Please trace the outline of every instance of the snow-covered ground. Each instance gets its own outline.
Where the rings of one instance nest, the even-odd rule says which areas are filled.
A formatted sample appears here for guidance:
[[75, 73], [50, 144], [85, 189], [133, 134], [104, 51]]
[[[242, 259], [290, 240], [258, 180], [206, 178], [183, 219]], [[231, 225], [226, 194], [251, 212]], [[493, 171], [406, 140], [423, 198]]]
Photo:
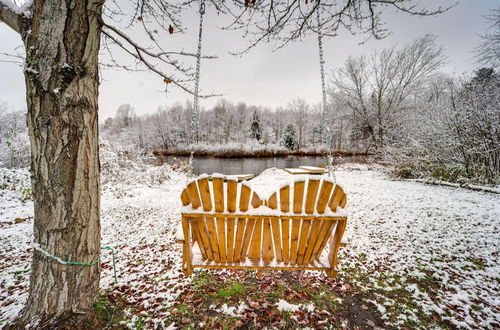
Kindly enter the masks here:
[[[346, 235], [350, 242], [349, 247], [341, 250], [340, 277], [372, 295], [371, 303], [378, 309], [388, 324], [399, 325], [409, 321], [419, 324], [419, 313], [438, 315], [436, 322], [447, 322], [455, 327], [474, 328], [493, 328], [499, 326], [500, 312], [499, 276], [500, 228], [500, 195], [451, 188], [425, 185], [421, 183], [391, 180], [382, 168], [369, 168], [359, 165], [345, 165], [336, 172], [337, 179], [347, 193], [350, 215]], [[186, 175], [167, 166], [157, 167], [136, 160], [134, 155], [126, 153], [117, 154], [103, 147], [101, 158], [103, 174], [102, 181], [102, 243], [116, 248], [118, 284], [114, 284], [110, 257], [105, 250], [101, 286], [103, 290], [122, 295], [128, 304], [135, 309], [131, 325], [138, 314], [149, 323], [161, 323], [173, 301], [190, 279], [182, 276], [180, 271], [181, 249], [175, 242], [175, 232], [180, 210], [180, 193], [187, 180]], [[21, 183], [29, 177], [26, 170], [13, 171], [0, 168], [0, 175], [0, 268], [0, 326], [15, 317], [25, 300], [29, 276], [32, 228], [32, 202], [22, 202], [23, 197], [18, 188], [21, 184], [12, 182], [12, 177]], [[15, 218], [29, 218], [23, 222], [15, 223]], [[406, 292], [407, 296], [396, 297]]]
[[[462, 189], [426, 185], [414, 182], [390, 180], [387, 175], [379, 171], [352, 171], [357, 165], [348, 170], [336, 172], [338, 181], [344, 188], [349, 198], [350, 216], [346, 232], [350, 244], [348, 249], [342, 250], [342, 268], [354, 267], [364, 274], [371, 274], [365, 281], [357, 281], [361, 287], [389, 292], [402, 287], [411, 293], [410, 305], [404, 306], [395, 323], [403, 322], [408, 318], [418, 324], [419, 318], [416, 309], [428, 313], [436, 312], [444, 320], [448, 320], [455, 326], [463, 328], [495, 328], [500, 326], [500, 195], [496, 194], [476, 192]], [[383, 297], [388, 295], [380, 294], [379, 310], [383, 313], [387, 306], [395, 305], [396, 301]], [[404, 302], [400, 298], [397, 303]]]

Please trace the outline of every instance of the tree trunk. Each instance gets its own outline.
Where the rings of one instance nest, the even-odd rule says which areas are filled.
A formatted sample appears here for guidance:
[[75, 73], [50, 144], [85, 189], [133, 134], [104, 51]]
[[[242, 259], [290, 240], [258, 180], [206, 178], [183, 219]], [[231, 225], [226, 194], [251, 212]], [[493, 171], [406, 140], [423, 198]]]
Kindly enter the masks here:
[[[86, 263], [90, 263], [99, 258], [100, 250], [100, 225], [99, 221], [100, 193], [98, 146], [98, 57], [101, 27], [100, 23], [103, 0], [75, 1], [52, 1], [34, 0], [31, 26], [22, 33], [27, 55], [25, 72], [28, 110], [28, 124], [31, 143], [31, 168], [34, 202], [34, 241], [38, 247], [52, 255], [64, 260]], [[99, 291], [99, 264], [89, 266], [64, 264], [45, 256], [35, 249], [33, 259], [28, 302], [21, 314], [19, 324], [28, 327], [44, 328], [76, 326], [80, 327], [93, 316], [93, 307]]]

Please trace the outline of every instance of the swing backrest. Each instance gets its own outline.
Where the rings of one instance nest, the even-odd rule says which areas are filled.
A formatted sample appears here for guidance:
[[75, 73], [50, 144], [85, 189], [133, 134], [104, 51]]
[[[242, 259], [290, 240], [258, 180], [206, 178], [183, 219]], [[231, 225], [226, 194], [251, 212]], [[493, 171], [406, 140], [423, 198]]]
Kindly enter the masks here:
[[[347, 199], [343, 189], [327, 178], [320, 179], [310, 178], [308, 179], [298, 179], [290, 184], [280, 188], [265, 202], [269, 208], [281, 211], [281, 215], [270, 220], [271, 227], [264, 230], [272, 230], [274, 249], [268, 253], [271, 257], [288, 264], [303, 266], [311, 264], [320, 256], [338, 222], [333, 213], [340, 207], [345, 207]], [[327, 208], [331, 209], [330, 213]]]
[[181, 194], [181, 199], [183, 206], [190, 206], [194, 210], [200, 210], [200, 208], [207, 212], [214, 212], [221, 213], [226, 212], [231, 213], [240, 212], [244, 212], [251, 208], [256, 208], [263, 204], [260, 198], [249, 186], [244, 183], [239, 183], [233, 179], [227, 179], [222, 176], [215, 176], [211, 179], [209, 176], [203, 175], [188, 184]]
[[[238, 184], [234, 179], [224, 182], [224, 178], [217, 177], [210, 180], [205, 176], [189, 183], [181, 196], [184, 206], [191, 205], [193, 213], [186, 211], [184, 215], [189, 223], [193, 240], [197, 242], [203, 259], [223, 264], [241, 262], [248, 258], [256, 264], [261, 260], [269, 263], [274, 259], [287, 265], [305, 266], [313, 263], [321, 254], [338, 222], [333, 213], [340, 207], [344, 207], [346, 203], [346, 196], [343, 189], [327, 178], [319, 179], [299, 179], [286, 186], [282, 187], [263, 203], [256, 193], [243, 183]], [[263, 207], [260, 214], [258, 208], [264, 204], [269, 208]]]

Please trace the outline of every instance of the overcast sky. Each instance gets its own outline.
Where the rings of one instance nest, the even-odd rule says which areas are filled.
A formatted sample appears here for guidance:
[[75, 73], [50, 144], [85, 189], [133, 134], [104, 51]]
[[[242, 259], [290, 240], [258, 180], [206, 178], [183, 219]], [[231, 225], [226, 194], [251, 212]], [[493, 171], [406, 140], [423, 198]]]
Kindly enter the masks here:
[[[262, 44], [244, 56], [232, 56], [229, 52], [243, 49], [246, 41], [238, 31], [222, 31], [217, 28], [224, 24], [224, 19], [209, 9], [205, 17], [205, 29], [203, 44], [203, 54], [219, 56], [214, 60], [202, 61], [200, 86], [203, 93], [216, 93], [231, 101], [244, 101], [249, 104], [277, 107], [284, 106], [293, 99], [299, 97], [311, 103], [320, 103], [321, 93], [317, 37], [312, 35], [273, 53], [271, 45]], [[459, 4], [447, 12], [436, 17], [418, 17], [400, 13], [386, 12], [383, 18], [392, 35], [381, 41], [371, 40], [362, 45], [358, 43], [367, 37], [358, 36], [354, 37], [345, 32], [338, 37], [325, 39], [324, 46], [327, 73], [342, 64], [350, 54], [366, 54], [375, 48], [382, 48], [397, 44], [403, 45], [426, 33], [432, 33], [438, 36], [438, 41], [444, 48], [449, 61], [441, 71], [459, 75], [477, 68], [472, 51], [479, 41], [478, 34], [484, 34], [487, 28], [483, 16], [498, 5], [498, 0], [461, 0]], [[166, 105], [192, 100], [192, 96], [172, 86], [165, 96], [163, 81], [152, 73], [119, 72], [107, 69], [102, 72], [103, 79], [100, 89], [100, 121], [113, 115], [120, 104], [129, 103], [133, 105], [137, 114], [141, 114], [156, 111], [159, 105]], [[6, 101], [16, 109], [25, 109], [24, 78], [21, 67], [8, 63], [0, 62], [0, 101]], [[198, 16], [194, 7], [189, 15], [183, 15], [183, 24], [187, 28], [186, 33], [165, 34], [161, 41], [165, 49], [195, 52], [197, 45]], [[4, 24], [0, 22], [0, 52], [12, 52], [21, 45], [20, 38]], [[455, 0], [424, 0], [422, 4], [451, 5]], [[210, 107], [216, 103], [218, 98], [200, 100], [202, 107]], [[146, 42], [147, 38], [138, 31], [128, 32]], [[187, 64], [194, 66], [194, 58], [184, 58]]]

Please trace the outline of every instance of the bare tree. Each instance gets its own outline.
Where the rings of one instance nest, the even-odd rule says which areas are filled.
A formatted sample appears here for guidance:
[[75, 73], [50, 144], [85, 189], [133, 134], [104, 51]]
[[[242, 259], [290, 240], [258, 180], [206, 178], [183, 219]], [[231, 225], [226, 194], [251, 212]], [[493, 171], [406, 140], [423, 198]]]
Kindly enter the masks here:
[[334, 88], [332, 95], [337, 98], [351, 109], [354, 120], [357, 124], [359, 132], [362, 136], [368, 136], [379, 151], [386, 145], [386, 139], [398, 125], [397, 120], [399, 112], [407, 110], [406, 102], [419, 83], [438, 69], [445, 61], [442, 48], [435, 44], [435, 37], [431, 35], [426, 35], [417, 39], [411, 44], [399, 49], [395, 47], [374, 52], [371, 56], [349, 57], [343, 67], [333, 72], [332, 77], [332, 84]]
[[245, 130], [246, 125], [247, 127], [248, 109], [247, 104], [243, 102], [239, 102], [236, 107], [236, 119], [235, 121], [237, 129], [237, 142], [243, 143], [245, 139], [246, 134], [244, 134]]
[[490, 11], [492, 12], [486, 17], [486, 21], [491, 24], [490, 28], [492, 31], [491, 33], [487, 33], [481, 37], [482, 41], [475, 49], [476, 54], [476, 58], [478, 62], [486, 66], [490, 66], [496, 68], [500, 68], [500, 8], [498, 8]]
[[118, 107], [118, 108], [115, 115], [115, 120], [118, 125], [120, 129], [126, 127], [130, 126], [132, 123], [132, 119], [134, 115], [134, 108], [129, 104], [123, 104]]
[[305, 100], [298, 98], [289, 103], [288, 107], [294, 115], [295, 125], [297, 128], [298, 139], [297, 144], [297, 150], [300, 150], [303, 146], [305, 141], [304, 137], [306, 133], [305, 131], [307, 126], [307, 120], [309, 115], [309, 107]]

